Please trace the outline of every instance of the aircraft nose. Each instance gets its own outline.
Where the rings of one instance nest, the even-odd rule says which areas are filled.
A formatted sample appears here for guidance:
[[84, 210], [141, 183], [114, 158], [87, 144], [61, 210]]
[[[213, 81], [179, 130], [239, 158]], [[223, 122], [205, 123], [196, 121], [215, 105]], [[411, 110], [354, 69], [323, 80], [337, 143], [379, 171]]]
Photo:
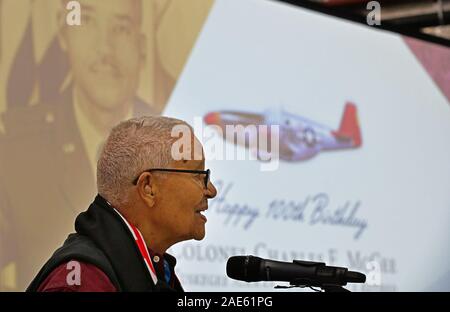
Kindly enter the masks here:
[[204, 117], [204, 122], [209, 125], [218, 124], [220, 120], [220, 118], [219, 113], [215, 112], [213, 112], [206, 114]]

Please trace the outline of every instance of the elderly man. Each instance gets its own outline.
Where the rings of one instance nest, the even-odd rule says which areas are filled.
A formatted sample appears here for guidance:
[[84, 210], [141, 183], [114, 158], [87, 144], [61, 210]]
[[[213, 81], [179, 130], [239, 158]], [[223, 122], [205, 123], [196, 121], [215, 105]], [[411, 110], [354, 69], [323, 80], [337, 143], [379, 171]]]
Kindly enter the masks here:
[[181, 138], [171, 136], [173, 127], [181, 126], [190, 129], [187, 124], [179, 120], [165, 117], [141, 117], [122, 122], [112, 130], [101, 153], [97, 167], [97, 182], [98, 194], [88, 210], [78, 215], [75, 222], [76, 233], [70, 235], [62, 247], [58, 249], [44, 266], [29, 287], [27, 291], [140, 291], [183, 290], [174, 272], [176, 260], [165, 251], [176, 242], [192, 239], [200, 240], [204, 238], [206, 217], [201, 213], [208, 208], [207, 200], [215, 197], [217, 192], [209, 178], [209, 171], [204, 169], [204, 158], [200, 143], [190, 131], [188, 142], [193, 143], [195, 148], [188, 149], [187, 157], [179, 158], [174, 156], [172, 145]]

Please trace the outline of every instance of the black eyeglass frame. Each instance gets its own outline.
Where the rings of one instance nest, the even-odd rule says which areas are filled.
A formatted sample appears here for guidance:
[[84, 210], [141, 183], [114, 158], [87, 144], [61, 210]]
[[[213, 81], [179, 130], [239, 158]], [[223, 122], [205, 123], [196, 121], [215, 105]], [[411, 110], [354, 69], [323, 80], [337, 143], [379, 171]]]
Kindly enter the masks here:
[[159, 168], [151, 168], [153, 169], [148, 169], [139, 174], [133, 181], [133, 184], [136, 185], [140, 176], [142, 173], [147, 172], [161, 171], [162, 172], [175, 172], [182, 173], [201, 174], [205, 174], [205, 178], [204, 181], [206, 190], [210, 181], [210, 169], [204, 170], [191, 170], [179, 169]]

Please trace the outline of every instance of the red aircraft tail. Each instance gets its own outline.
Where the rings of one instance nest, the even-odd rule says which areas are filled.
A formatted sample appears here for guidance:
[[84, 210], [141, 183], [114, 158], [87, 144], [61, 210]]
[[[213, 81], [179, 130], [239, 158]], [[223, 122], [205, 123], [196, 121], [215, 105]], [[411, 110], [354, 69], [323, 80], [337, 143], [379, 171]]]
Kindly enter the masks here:
[[347, 103], [345, 107], [344, 111], [339, 130], [338, 129], [335, 133], [336, 136], [347, 139], [351, 139], [353, 141], [354, 147], [359, 147], [362, 143], [362, 142], [356, 107], [353, 103]]

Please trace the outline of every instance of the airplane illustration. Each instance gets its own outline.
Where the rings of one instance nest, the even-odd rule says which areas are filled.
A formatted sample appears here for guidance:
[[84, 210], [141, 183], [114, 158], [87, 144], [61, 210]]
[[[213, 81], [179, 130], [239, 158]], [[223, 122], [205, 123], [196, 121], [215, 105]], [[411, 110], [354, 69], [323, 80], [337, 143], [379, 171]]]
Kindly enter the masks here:
[[[226, 132], [226, 126], [230, 125], [234, 126], [241, 125], [245, 127], [251, 125], [255, 125], [258, 130], [254, 135], [245, 131], [245, 141], [240, 143], [233, 139], [232, 143], [242, 145], [247, 148], [251, 148], [257, 146], [257, 150], [252, 151], [260, 158], [270, 153], [270, 148], [260, 149], [257, 144], [250, 144], [258, 142], [258, 135], [261, 135], [262, 128], [269, 132], [271, 125], [279, 125], [279, 157], [281, 160], [293, 162], [306, 160], [311, 158], [320, 152], [327, 151], [359, 148], [362, 144], [362, 139], [357, 114], [357, 107], [352, 103], [348, 102], [345, 106], [339, 129], [335, 130], [303, 117], [284, 111], [277, 112], [269, 111], [262, 114], [236, 111], [219, 111], [207, 113], [204, 117], [204, 122], [208, 125], [215, 125], [221, 127], [224, 139], [227, 139]], [[257, 127], [260, 125], [266, 125], [269, 127]], [[270, 134], [266, 137], [270, 138]]]

